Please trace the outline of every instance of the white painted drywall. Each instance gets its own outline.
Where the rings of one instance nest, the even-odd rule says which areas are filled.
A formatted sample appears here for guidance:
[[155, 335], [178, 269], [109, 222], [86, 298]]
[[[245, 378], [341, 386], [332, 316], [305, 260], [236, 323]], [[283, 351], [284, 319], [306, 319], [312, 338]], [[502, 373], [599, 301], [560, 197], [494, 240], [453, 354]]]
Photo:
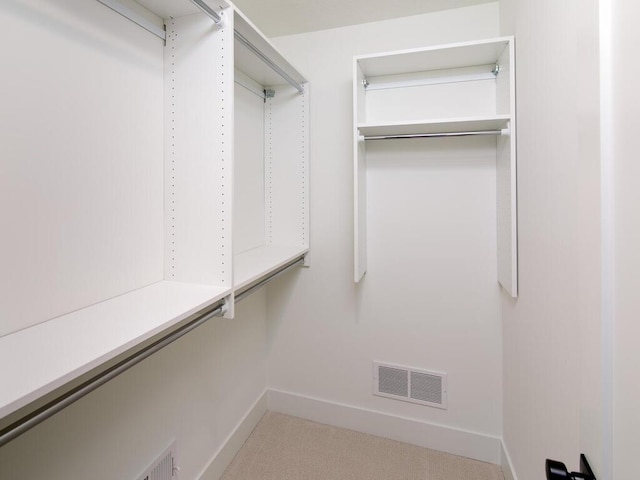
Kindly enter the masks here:
[[[278, 38], [273, 41], [313, 84], [311, 99], [311, 230], [312, 268], [301, 272], [296, 282], [293, 277], [281, 279], [269, 289], [269, 388], [357, 407], [497, 436], [502, 432], [500, 291], [496, 277], [495, 210], [495, 139], [422, 140], [368, 145], [369, 171], [369, 269], [362, 283], [353, 284], [352, 72], [355, 55], [499, 36], [497, 3], [468, 8]], [[371, 381], [373, 360], [447, 372], [449, 376], [449, 410], [441, 410], [373, 396]]]
[[585, 452], [598, 474], [602, 461], [602, 380], [600, 303], [600, 184], [599, 127], [598, 1], [554, 1], [500, 0], [502, 33], [516, 35], [518, 146], [519, 297], [517, 302], [503, 296], [504, 390], [504, 440], [519, 480], [543, 479], [545, 458], [561, 459], [571, 469], [578, 470], [579, 453]]
[[617, 480], [630, 480], [638, 478], [638, 433], [640, 429], [640, 385], [638, 374], [640, 362], [640, 349], [638, 345], [640, 337], [640, 297], [637, 292], [640, 281], [640, 192], [637, 185], [640, 174], [640, 164], [638, 160], [638, 120], [640, 113], [640, 96], [637, 85], [640, 68], [637, 49], [640, 39], [637, 23], [640, 13], [640, 4], [629, 0], [612, 0], [612, 55], [611, 91], [613, 96], [611, 129], [614, 160], [615, 220], [614, 252], [615, 262], [614, 290], [613, 395], [613, 478]]
[[247, 89], [236, 84], [235, 88], [234, 109], [235, 135], [234, 168], [233, 241], [234, 255], [262, 246], [266, 244], [265, 232], [264, 141], [264, 100]]

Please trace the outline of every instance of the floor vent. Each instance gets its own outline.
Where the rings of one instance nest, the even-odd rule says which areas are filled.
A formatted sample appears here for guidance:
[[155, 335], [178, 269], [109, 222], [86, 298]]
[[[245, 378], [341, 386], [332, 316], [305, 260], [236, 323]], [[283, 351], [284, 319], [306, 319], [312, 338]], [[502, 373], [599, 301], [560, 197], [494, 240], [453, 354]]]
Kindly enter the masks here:
[[446, 374], [393, 365], [374, 362], [373, 383], [374, 395], [445, 409], [447, 408], [447, 395]]
[[176, 463], [176, 442], [174, 441], [165, 451], [165, 452], [156, 459], [146, 470], [143, 474], [138, 477], [138, 480], [177, 480], [177, 474], [178, 470]]

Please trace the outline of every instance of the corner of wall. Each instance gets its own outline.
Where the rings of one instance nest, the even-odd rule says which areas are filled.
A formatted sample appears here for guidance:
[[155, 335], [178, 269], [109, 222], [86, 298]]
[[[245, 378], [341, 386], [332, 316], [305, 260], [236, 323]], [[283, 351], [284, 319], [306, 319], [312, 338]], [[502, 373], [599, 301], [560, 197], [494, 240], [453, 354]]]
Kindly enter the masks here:
[[504, 439], [501, 439], [501, 450], [500, 454], [501, 458], [500, 464], [504, 475], [505, 480], [518, 480], [509, 454]]
[[199, 480], [219, 480], [235, 456], [246, 441], [267, 411], [267, 392], [265, 391], [257, 400], [242, 419], [217, 452], [213, 456], [205, 468], [198, 477]]

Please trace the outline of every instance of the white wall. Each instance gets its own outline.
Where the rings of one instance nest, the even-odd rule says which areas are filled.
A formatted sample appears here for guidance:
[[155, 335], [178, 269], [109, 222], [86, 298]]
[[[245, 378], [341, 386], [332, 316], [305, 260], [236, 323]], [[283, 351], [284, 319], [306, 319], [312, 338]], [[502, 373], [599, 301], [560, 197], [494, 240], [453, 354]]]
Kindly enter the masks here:
[[543, 479], [545, 458], [561, 459], [570, 469], [578, 470], [579, 453], [585, 453], [599, 474], [602, 462], [602, 382], [600, 302], [600, 213], [598, 1], [554, 1], [500, 0], [502, 33], [516, 35], [518, 144], [519, 299], [515, 302], [503, 297], [504, 381], [504, 440], [519, 480]]
[[640, 363], [640, 350], [637, 343], [640, 338], [640, 301], [638, 292], [640, 265], [639, 247], [640, 243], [640, 227], [638, 178], [640, 178], [640, 164], [638, 160], [637, 128], [640, 111], [640, 95], [637, 85], [640, 68], [637, 52], [640, 36], [636, 22], [640, 16], [640, 4], [629, 0], [615, 0], [610, 2], [612, 6], [612, 27], [613, 66], [611, 80], [613, 122], [611, 126], [614, 158], [615, 218], [615, 275], [614, 279], [615, 295], [613, 394], [613, 478], [617, 480], [629, 480], [638, 478], [638, 433], [640, 429], [640, 416], [637, 409], [640, 404], [640, 383], [638, 379], [638, 367]]
[[[278, 38], [273, 41], [313, 84], [311, 100], [311, 229], [312, 267], [300, 273], [297, 283], [292, 277], [279, 280], [269, 291], [269, 388], [494, 436], [501, 436], [501, 355], [500, 290], [496, 280], [495, 239], [495, 148], [493, 139], [387, 142], [369, 146], [369, 269], [362, 284], [353, 285], [352, 71], [354, 55], [493, 37], [499, 35], [497, 3], [475, 7]], [[441, 410], [372, 396], [371, 376], [374, 359], [449, 373], [449, 410]]]

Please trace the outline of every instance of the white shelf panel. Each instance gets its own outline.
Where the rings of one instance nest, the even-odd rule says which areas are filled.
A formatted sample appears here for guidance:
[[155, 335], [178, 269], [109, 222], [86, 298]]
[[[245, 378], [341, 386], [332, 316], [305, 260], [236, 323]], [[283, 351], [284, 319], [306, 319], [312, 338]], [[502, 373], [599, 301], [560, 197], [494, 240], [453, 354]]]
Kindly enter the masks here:
[[415, 122], [404, 122], [380, 124], [359, 124], [357, 127], [361, 135], [367, 136], [386, 135], [397, 135], [439, 133], [448, 133], [472, 131], [493, 130], [503, 129], [507, 127], [510, 120], [510, 115], [496, 115], [494, 116], [427, 120]]
[[252, 283], [260, 279], [299, 256], [305, 254], [309, 249], [305, 247], [295, 246], [275, 246], [271, 245], [256, 248], [242, 253], [234, 257], [234, 281], [236, 290]]
[[0, 419], [10, 414], [121, 354], [185, 319], [189, 316], [221, 299], [230, 293], [230, 288], [162, 281], [0, 338]]
[[[261, 52], [293, 79], [301, 84], [306, 82], [305, 77], [293, 67], [277, 49], [273, 45], [241, 11], [235, 9], [234, 26], [235, 31], [239, 33]], [[287, 85], [287, 82], [254, 54], [236, 40], [235, 43], [235, 67], [242, 72], [263, 86]]]
[[356, 57], [357, 61], [366, 77], [371, 77], [437, 70], [443, 70], [495, 63], [509, 43], [511, 37], [506, 37], [472, 42], [461, 43], [417, 49], [390, 52]]

